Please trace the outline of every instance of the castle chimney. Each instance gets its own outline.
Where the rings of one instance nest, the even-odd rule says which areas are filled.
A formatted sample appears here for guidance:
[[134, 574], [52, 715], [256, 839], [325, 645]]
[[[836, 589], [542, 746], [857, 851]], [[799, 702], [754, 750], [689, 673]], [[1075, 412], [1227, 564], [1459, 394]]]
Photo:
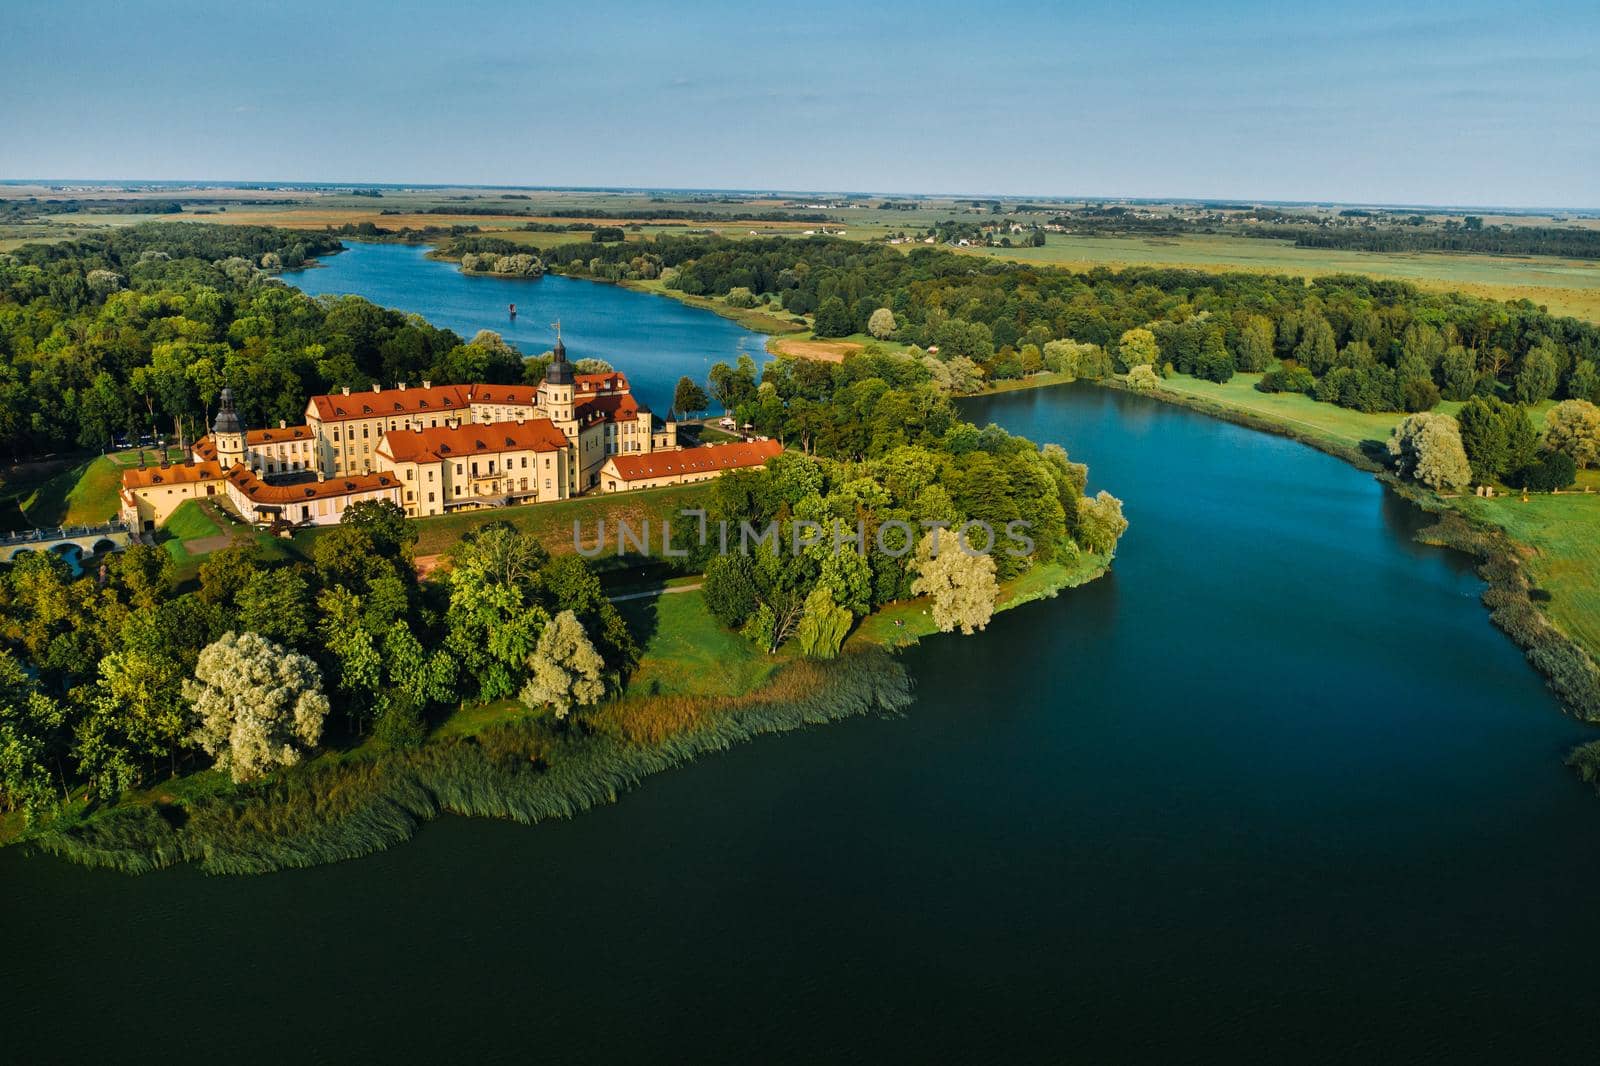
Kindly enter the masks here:
[[407, 383], [402, 381], [398, 383], [398, 389], [403, 392], [407, 387]]
[[342, 394], [347, 397], [350, 395], [350, 390], [349, 386], [342, 386]]
[[317, 473], [317, 479], [318, 483], [322, 483], [326, 481], [326, 473], [319, 469]]
[[422, 382], [422, 387], [425, 389], [431, 389], [432, 385], [431, 380], [425, 379]]
[[377, 382], [373, 382], [371, 391], [372, 391], [376, 394], [381, 392], [381, 383]]
[[287, 425], [286, 420], [280, 419], [279, 424], [280, 429], [286, 429]]

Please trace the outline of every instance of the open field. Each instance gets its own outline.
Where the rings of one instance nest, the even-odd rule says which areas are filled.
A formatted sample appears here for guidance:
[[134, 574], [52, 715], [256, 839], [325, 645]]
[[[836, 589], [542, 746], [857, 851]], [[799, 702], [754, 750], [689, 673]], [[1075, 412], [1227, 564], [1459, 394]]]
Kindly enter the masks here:
[[856, 342], [790, 338], [783, 338], [769, 342], [768, 349], [778, 355], [840, 363], [848, 356], [861, 351], [865, 345]]
[[[0, 185], [0, 197], [79, 195], [131, 200], [155, 197], [222, 201], [186, 205], [183, 215], [57, 214], [36, 222], [0, 226], [0, 251], [29, 239], [59, 240], [100, 227], [176, 218], [224, 224], [267, 224], [316, 229], [368, 223], [387, 229], [466, 226], [540, 248], [588, 240], [587, 232], [527, 232], [526, 223], [638, 225], [627, 237], [639, 241], [660, 234], [712, 233], [731, 238], [803, 234], [809, 230], [842, 231], [846, 239], [868, 241], [924, 230], [942, 221], [985, 222], [997, 216], [965, 199], [925, 198], [905, 210], [879, 210], [874, 201], [817, 193], [760, 196], [600, 190], [384, 189], [380, 197], [355, 196], [347, 190], [277, 189], [216, 189], [71, 192]], [[1298, 248], [1290, 241], [1198, 232], [1167, 236], [1052, 233], [1043, 247], [959, 248], [964, 254], [1070, 268], [1152, 266], [1313, 276], [1335, 273], [1357, 273], [1404, 280], [1433, 291], [1458, 290], [1491, 299], [1529, 299], [1558, 313], [1600, 322], [1600, 261], [1534, 256], [1427, 253], [1389, 253]], [[1490, 224], [1549, 225], [1549, 217], [1534, 214], [1487, 217]], [[763, 221], [749, 217], [764, 212], [827, 216], [828, 221]], [[560, 218], [560, 211], [601, 211], [619, 214], [617, 219]], [[1600, 218], [1564, 219], [1564, 224], [1600, 228]], [[680, 219], [661, 217], [672, 212], [694, 212], [706, 218]], [[1077, 207], [1082, 201], [1052, 201], [1052, 206]], [[1020, 204], [1002, 200], [1002, 215]], [[1159, 215], [1163, 205], [1145, 205]]]
[[606, 526], [606, 552], [597, 562], [603, 565], [606, 559], [615, 560], [616, 523], [625, 522], [638, 533], [648, 521], [653, 549], [659, 551], [663, 520], [680, 524], [690, 520], [677, 517], [680, 509], [698, 507], [711, 486], [701, 483], [615, 494], [593, 495], [562, 501], [457, 513], [415, 520], [420, 537], [415, 552], [420, 557], [445, 553], [467, 533], [487, 523], [504, 521], [536, 536], [547, 549], [556, 554], [574, 551], [574, 522], [580, 525], [586, 547], [594, 546], [596, 525], [603, 520]]
[[623, 602], [618, 607], [641, 646], [642, 657], [638, 668], [628, 682], [626, 696], [690, 695], [695, 696], [733, 696], [756, 689], [789, 655], [766, 656], [749, 641], [722, 626], [711, 615], [699, 590]]
[[1454, 502], [1459, 509], [1502, 528], [1519, 545], [1534, 549], [1525, 559], [1529, 572], [1548, 598], [1540, 608], [1568, 635], [1600, 662], [1600, 494], [1566, 493], [1557, 495], [1533, 495], [1525, 503], [1519, 496], [1507, 494], [1491, 499], [1466, 496]]
[[1049, 233], [1043, 248], [956, 248], [964, 254], [1061, 267], [1081, 271], [1097, 266], [1120, 268], [1135, 266], [1178, 267], [1215, 272], [1237, 271], [1311, 277], [1341, 273], [1364, 274], [1407, 281], [1429, 291], [1461, 291], [1484, 298], [1507, 300], [1526, 298], [1556, 313], [1600, 322], [1600, 262], [1542, 257], [1506, 257], [1474, 254], [1384, 253], [1300, 248], [1288, 241], [1229, 236], [1196, 235], [1166, 238], [1110, 237]]

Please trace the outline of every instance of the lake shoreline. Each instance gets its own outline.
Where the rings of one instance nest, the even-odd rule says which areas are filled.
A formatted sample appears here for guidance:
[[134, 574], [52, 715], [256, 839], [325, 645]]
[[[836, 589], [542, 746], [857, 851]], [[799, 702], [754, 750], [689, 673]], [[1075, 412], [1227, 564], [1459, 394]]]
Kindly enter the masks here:
[[[476, 732], [452, 732], [447, 718], [418, 749], [396, 750], [361, 746], [350, 752], [331, 752], [252, 787], [231, 786], [216, 771], [202, 771], [143, 789], [141, 798], [94, 810], [90, 816], [0, 840], [0, 847], [17, 844], [83, 865], [138, 875], [190, 863], [211, 874], [262, 874], [359, 858], [408, 841], [422, 825], [444, 814], [499, 818], [529, 825], [616, 802], [646, 777], [754, 738], [871, 714], [901, 715], [914, 703], [913, 682], [894, 653], [937, 634], [923, 597], [887, 605], [861, 620], [836, 661], [789, 658], [758, 686], [733, 696], [624, 696], [602, 707], [589, 729], [558, 726], [533, 713], [509, 713]], [[1110, 572], [1111, 559], [1085, 554], [1074, 565], [1040, 564], [1002, 586], [996, 614], [1090, 583]], [[663, 697], [693, 704], [691, 726], [655, 739], [629, 734], [630, 709]], [[170, 796], [188, 782], [209, 777], [215, 782], [191, 802]]]
[[[1554, 624], [1534, 600], [1539, 586], [1527, 567], [1527, 558], [1538, 549], [1515, 540], [1504, 529], [1458, 508], [1450, 500], [1414, 483], [1404, 482], [1367, 453], [1334, 438], [1256, 413], [1157, 387], [1143, 390], [1129, 388], [1123, 380], [1114, 377], [1092, 382], [1100, 387], [1147, 397], [1246, 428], [1296, 440], [1372, 474], [1389, 489], [1440, 520], [1417, 535], [1418, 542], [1458, 550], [1477, 559], [1479, 576], [1488, 584], [1481, 598], [1493, 623], [1513, 641], [1571, 714], [1586, 721], [1600, 722], [1600, 665], [1585, 647]], [[1036, 386], [1019, 385], [1015, 388], [1048, 387], [1060, 382], [1042, 382]]]

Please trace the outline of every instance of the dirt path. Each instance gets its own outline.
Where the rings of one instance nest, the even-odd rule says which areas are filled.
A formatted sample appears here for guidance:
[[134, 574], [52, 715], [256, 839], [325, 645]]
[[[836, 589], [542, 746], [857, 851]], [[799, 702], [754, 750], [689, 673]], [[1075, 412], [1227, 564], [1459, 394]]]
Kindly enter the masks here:
[[656, 597], [663, 595], [688, 592], [702, 588], [704, 582], [697, 582], [692, 584], [679, 585], [624, 594], [608, 597], [610, 602], [615, 603]]

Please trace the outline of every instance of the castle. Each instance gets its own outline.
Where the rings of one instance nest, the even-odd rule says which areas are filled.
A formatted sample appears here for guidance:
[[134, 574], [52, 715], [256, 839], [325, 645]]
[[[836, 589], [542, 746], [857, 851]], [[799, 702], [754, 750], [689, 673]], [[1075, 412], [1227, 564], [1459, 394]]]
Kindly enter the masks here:
[[389, 499], [413, 518], [459, 510], [566, 499], [593, 490], [609, 492], [703, 480], [731, 469], [762, 465], [782, 448], [776, 441], [755, 441], [681, 448], [672, 418], [660, 422], [632, 396], [626, 376], [619, 372], [576, 374], [559, 336], [545, 378], [537, 387], [487, 384], [381, 388], [311, 397], [303, 425], [246, 431], [234, 407], [232, 391], [224, 387], [210, 434], [195, 442], [184, 462], [132, 468], [123, 473], [120, 516], [131, 529], [153, 530], [187, 499], [223, 496], [246, 521], [281, 525], [332, 524], [356, 501]]

